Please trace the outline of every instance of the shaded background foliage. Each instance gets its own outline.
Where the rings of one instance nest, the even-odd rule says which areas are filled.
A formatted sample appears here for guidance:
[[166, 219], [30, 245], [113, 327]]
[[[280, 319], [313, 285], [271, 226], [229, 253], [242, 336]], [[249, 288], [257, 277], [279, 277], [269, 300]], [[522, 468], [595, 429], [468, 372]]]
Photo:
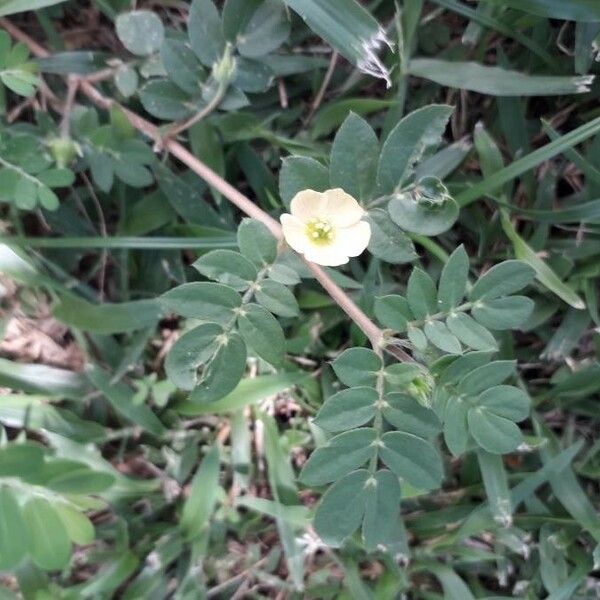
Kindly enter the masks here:
[[[600, 137], [597, 84], [600, 7], [588, 0], [447, 0], [363, 3], [334, 0], [147, 2], [100, 0], [88, 3], [0, 0], [6, 32], [15, 26], [50, 53], [37, 59], [5, 32], [0, 32], [0, 198], [2, 205], [3, 334], [0, 363], [2, 446], [0, 450], [0, 564], [3, 596], [33, 598], [297, 597], [320, 598], [596, 598], [600, 534], [598, 515], [598, 324]], [[484, 410], [460, 418], [442, 423], [413, 398], [430, 398], [429, 380], [407, 394], [392, 394], [384, 417], [399, 431], [386, 433], [400, 453], [408, 434], [432, 439], [443, 428], [443, 441], [421, 443], [422, 469], [402, 471], [402, 521], [393, 532], [397, 544], [382, 548], [366, 527], [335, 550], [324, 545], [311, 528], [315, 505], [330, 479], [314, 466], [329, 461], [326, 432], [360, 427], [354, 412], [341, 427], [339, 406], [363, 401], [355, 386], [370, 386], [369, 368], [359, 382], [356, 369], [378, 361], [375, 355], [350, 356], [367, 341], [292, 255], [273, 256], [268, 235], [247, 220], [237, 233], [241, 216], [221, 194], [164, 150], [174, 137], [268, 213], [277, 216], [299, 189], [342, 186], [367, 205], [374, 234], [369, 255], [330, 275], [381, 325], [396, 333], [433, 372], [444, 403], [452, 386], [476, 395]], [[185, 285], [229, 285], [243, 293], [256, 272], [256, 247], [269, 265], [269, 285], [237, 328], [253, 348], [222, 360], [218, 373], [239, 366], [208, 405], [187, 397], [192, 365], [181, 367], [175, 350], [194, 330], [197, 307], [186, 308]], [[89, 77], [103, 93], [159, 124], [161, 138], [154, 144], [138, 133], [118, 106], [105, 110], [86, 99], [71, 75]], [[473, 283], [467, 304], [489, 297], [493, 310], [467, 305], [459, 318], [442, 313], [432, 324], [422, 321], [439, 298], [451, 310], [465, 293], [449, 284], [457, 280]], [[331, 517], [316, 530], [334, 546], [348, 536]], [[458, 376], [485, 368], [494, 373], [491, 391]], [[396, 364], [385, 369], [393, 385], [405, 385], [406, 372]], [[353, 487], [332, 509], [358, 505]], [[381, 42], [380, 24], [394, 44], [394, 53]], [[496, 264], [498, 279], [479, 277]], [[486, 351], [497, 351], [490, 370]]]

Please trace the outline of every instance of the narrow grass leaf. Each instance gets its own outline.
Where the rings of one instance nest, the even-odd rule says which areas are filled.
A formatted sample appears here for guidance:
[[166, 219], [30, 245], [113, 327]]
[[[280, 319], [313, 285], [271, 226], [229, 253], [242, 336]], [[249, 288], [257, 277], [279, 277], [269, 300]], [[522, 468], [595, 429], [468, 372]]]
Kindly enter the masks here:
[[411, 59], [409, 70], [412, 75], [427, 79], [440, 85], [453, 88], [464, 89], [494, 96], [542, 96], [580, 94], [589, 92], [594, 76], [578, 76], [572, 77], [537, 75], [531, 75], [494, 66], [488, 66], [473, 62], [464, 62], [425, 58]]

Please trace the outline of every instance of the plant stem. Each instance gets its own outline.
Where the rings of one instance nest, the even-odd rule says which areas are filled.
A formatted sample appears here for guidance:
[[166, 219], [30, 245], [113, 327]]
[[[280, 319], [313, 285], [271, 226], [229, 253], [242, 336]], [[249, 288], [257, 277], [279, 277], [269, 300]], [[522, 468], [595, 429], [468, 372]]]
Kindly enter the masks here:
[[[382, 411], [385, 401], [385, 383], [383, 361], [383, 357], [380, 349], [377, 353], [382, 361], [382, 367], [377, 374], [376, 389], [378, 393], [377, 407], [377, 411], [374, 418], [373, 427], [377, 434], [377, 443], [379, 444], [383, 429], [383, 418]], [[374, 476], [377, 470], [379, 452], [378, 450], [379, 446], [377, 446], [377, 450], [373, 455], [369, 463], [368, 469], [371, 476]]]
[[166, 129], [165, 138], [175, 138], [180, 133], [186, 130], [212, 113], [219, 105], [223, 99], [227, 90], [227, 84], [221, 83], [215, 93], [215, 94], [203, 109], [198, 112], [188, 119], [181, 122], [174, 123]]
[[[178, 142], [171, 139], [163, 140], [160, 129], [137, 114], [100, 93], [86, 78], [80, 78], [78, 89], [99, 107], [109, 111], [113, 107], [118, 107], [137, 130], [160, 145], [164, 143], [164, 148], [188, 167], [248, 216], [262, 222], [278, 240], [283, 239], [282, 229], [278, 221], [273, 218], [216, 173]], [[381, 349], [385, 342], [383, 332], [326, 273], [321, 267], [309, 261], [305, 261], [308, 267], [328, 294], [366, 335], [374, 349]], [[39, 57], [47, 57], [49, 52], [5, 18], [0, 18], [0, 25], [14, 38], [27, 44], [33, 54]], [[405, 352], [406, 360], [411, 359]]]

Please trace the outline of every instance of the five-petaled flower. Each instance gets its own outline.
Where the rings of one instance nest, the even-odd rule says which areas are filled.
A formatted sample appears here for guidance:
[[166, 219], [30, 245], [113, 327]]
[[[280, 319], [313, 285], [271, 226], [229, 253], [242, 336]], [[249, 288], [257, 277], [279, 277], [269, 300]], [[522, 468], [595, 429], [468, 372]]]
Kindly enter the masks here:
[[354, 198], [339, 188], [319, 192], [308, 189], [297, 193], [291, 201], [289, 213], [282, 214], [280, 218], [286, 242], [297, 252], [304, 255], [307, 260], [325, 266], [337, 266], [347, 263], [350, 257], [358, 256], [367, 248], [371, 234], [370, 224], [362, 220], [366, 213]]

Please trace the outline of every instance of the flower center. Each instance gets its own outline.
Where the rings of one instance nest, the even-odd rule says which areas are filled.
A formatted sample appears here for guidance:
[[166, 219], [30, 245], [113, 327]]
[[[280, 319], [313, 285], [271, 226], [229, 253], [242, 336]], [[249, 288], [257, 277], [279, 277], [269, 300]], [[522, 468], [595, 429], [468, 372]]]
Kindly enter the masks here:
[[306, 234], [311, 241], [312, 242], [319, 245], [328, 245], [333, 242], [335, 235], [333, 227], [328, 221], [317, 217], [309, 221], [306, 226]]

